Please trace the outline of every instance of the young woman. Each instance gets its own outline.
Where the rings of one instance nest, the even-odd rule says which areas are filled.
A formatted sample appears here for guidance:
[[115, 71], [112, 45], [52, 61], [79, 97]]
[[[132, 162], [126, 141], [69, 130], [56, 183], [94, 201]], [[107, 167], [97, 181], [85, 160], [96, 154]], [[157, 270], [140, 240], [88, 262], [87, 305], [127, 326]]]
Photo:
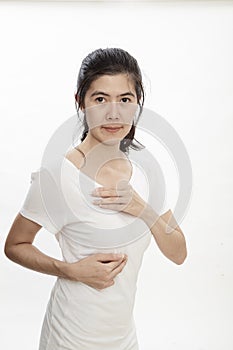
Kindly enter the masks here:
[[[136, 60], [127, 52], [121, 49], [114, 48], [93, 51], [83, 60], [79, 73], [75, 99], [78, 106], [78, 114], [83, 113], [83, 132], [80, 143], [65, 153], [62, 165], [61, 188], [66, 205], [60, 207], [56, 196], [51, 193], [50, 201], [56, 210], [58, 223], [48, 210], [48, 201], [44, 201], [41, 189], [40, 177], [42, 170], [32, 173], [30, 189], [23, 206], [13, 222], [5, 244], [5, 253], [9, 259], [30, 269], [58, 277], [51, 294], [45, 316], [40, 339], [39, 350], [138, 350], [138, 345], [133, 316], [133, 311], [137, 278], [144, 253], [153, 236], [159, 248], [166, 257], [177, 264], [182, 264], [187, 255], [184, 235], [176, 222], [170, 209], [160, 216], [147, 201], [144, 189], [143, 174], [130, 159], [130, 152], [142, 152], [142, 145], [134, 139], [137, 121], [136, 112], [139, 108], [139, 117], [142, 112], [144, 97], [141, 73]], [[57, 236], [64, 259], [60, 261], [44, 254], [33, 245], [34, 238], [42, 226]], [[171, 234], [166, 234], [166, 225], [171, 218], [176, 225]]]

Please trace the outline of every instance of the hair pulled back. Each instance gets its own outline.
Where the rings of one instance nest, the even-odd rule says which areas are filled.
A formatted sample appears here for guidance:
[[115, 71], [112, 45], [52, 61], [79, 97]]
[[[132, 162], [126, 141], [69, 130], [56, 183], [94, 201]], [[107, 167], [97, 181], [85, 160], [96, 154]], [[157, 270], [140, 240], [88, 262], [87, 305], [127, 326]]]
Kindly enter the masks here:
[[[79, 72], [77, 82], [77, 88], [75, 96], [75, 104], [79, 116], [79, 108], [84, 107], [84, 101], [86, 93], [93, 81], [104, 75], [127, 74], [134, 84], [137, 97], [137, 102], [139, 106], [139, 113], [136, 120], [133, 123], [129, 132], [120, 143], [120, 149], [124, 152], [128, 152], [130, 147], [137, 150], [139, 150], [145, 147], [135, 139], [135, 128], [143, 109], [144, 101], [144, 90], [143, 88], [141, 71], [135, 58], [130, 55], [127, 51], [119, 48], [107, 48], [105, 49], [98, 49], [90, 53], [83, 60]], [[84, 129], [81, 138], [81, 142], [86, 138], [88, 131], [88, 125], [84, 116], [83, 125]], [[78, 109], [77, 107], [78, 102]]]

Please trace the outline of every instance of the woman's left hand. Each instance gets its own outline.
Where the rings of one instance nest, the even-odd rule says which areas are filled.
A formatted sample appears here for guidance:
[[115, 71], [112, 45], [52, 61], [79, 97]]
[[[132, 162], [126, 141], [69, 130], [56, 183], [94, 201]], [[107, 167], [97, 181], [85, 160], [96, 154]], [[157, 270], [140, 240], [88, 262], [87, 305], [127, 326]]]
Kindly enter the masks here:
[[101, 208], [104, 208], [112, 210], [121, 211], [132, 215], [137, 217], [141, 216], [142, 212], [146, 208], [147, 204], [138, 194], [129, 183], [120, 185], [117, 189], [105, 187], [98, 187], [92, 192], [92, 196], [97, 197], [101, 197], [101, 198], [94, 200], [93, 203]]

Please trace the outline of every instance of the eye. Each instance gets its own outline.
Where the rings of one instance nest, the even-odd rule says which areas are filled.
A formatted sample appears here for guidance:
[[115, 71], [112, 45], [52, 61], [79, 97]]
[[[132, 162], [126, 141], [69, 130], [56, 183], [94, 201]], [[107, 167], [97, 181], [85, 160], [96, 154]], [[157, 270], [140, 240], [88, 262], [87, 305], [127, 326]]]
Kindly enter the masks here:
[[103, 103], [104, 101], [104, 97], [98, 97], [94, 100], [100, 103]]
[[132, 101], [128, 98], [126, 97], [124, 97], [124, 99], [123, 97], [121, 101], [125, 103], [130, 102]]

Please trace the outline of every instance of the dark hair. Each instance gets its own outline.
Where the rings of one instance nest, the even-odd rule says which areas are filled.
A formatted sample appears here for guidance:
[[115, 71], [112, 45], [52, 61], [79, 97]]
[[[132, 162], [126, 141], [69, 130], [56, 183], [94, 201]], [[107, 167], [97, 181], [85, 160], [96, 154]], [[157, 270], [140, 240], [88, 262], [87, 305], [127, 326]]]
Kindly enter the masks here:
[[[130, 147], [136, 150], [144, 148], [142, 144], [134, 138], [136, 125], [143, 109], [144, 101], [144, 92], [141, 72], [138, 64], [135, 58], [130, 55], [127, 51], [119, 48], [107, 48], [105, 49], [98, 49], [90, 53], [82, 62], [79, 72], [77, 82], [77, 91], [75, 95], [75, 105], [79, 116], [79, 108], [84, 106], [84, 101], [86, 93], [93, 81], [103, 75], [113, 75], [125, 73], [128, 74], [134, 83], [139, 107], [139, 113], [136, 120], [133, 123], [129, 132], [120, 143], [120, 150], [127, 153]], [[87, 135], [88, 131], [88, 126], [85, 117], [83, 123], [84, 130], [80, 140], [83, 141]], [[78, 102], [78, 109], [77, 106], [77, 100]]]

